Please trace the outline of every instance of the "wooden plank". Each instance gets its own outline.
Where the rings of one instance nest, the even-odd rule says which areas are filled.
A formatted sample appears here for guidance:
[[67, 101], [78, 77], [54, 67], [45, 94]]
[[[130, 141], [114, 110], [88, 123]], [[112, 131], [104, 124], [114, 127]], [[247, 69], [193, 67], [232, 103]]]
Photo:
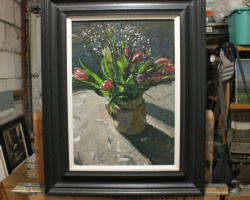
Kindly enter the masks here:
[[212, 183], [212, 171], [213, 153], [213, 146], [214, 128], [214, 116], [212, 111], [211, 110], [207, 110], [206, 113], [206, 143], [205, 156], [205, 160], [206, 164], [205, 165], [205, 182], [208, 183]]
[[24, 183], [22, 182], [20, 183], [13, 188], [12, 193], [23, 193], [27, 194], [28, 193], [38, 194], [39, 193], [44, 194], [45, 190], [45, 188], [44, 184], [36, 183]]
[[249, 196], [227, 196], [226, 195], [225, 200], [249, 200], [250, 198]]
[[7, 197], [7, 193], [4, 186], [2, 182], [0, 182], [0, 200], [9, 200], [8, 195]]
[[[147, 200], [158, 200], [156, 199], [163, 200], [220, 200], [220, 196], [228, 195], [228, 186], [225, 184], [206, 184], [205, 187], [205, 195], [203, 196], [191, 196], [183, 197], [185, 196], [169, 197], [140, 197], [140, 199]], [[42, 194], [36, 193], [38, 194], [30, 194], [28, 192], [28, 200], [127, 200], [132, 199], [130, 200], [138, 199], [134, 197], [94, 197], [84, 196], [80, 197], [66, 196], [50, 196]]]
[[236, 109], [234, 110], [241, 109], [250, 109], [250, 104], [243, 104], [231, 103], [230, 105], [230, 109]]
[[26, 163], [24, 163], [16, 170], [10, 175], [2, 181], [6, 191], [7, 195], [10, 200], [27, 200], [27, 194], [11, 193], [12, 189], [20, 182], [28, 182], [32, 183], [36, 182], [36, 179], [27, 178], [26, 173], [27, 168]]
[[[205, 200], [205, 197], [203, 196], [188, 196], [184, 199], [187, 200]], [[217, 199], [216, 198], [216, 200], [217, 200]]]
[[226, 115], [228, 118], [228, 114], [230, 107], [230, 85], [229, 81], [227, 81], [225, 91], [225, 96], [224, 94], [225, 99], [226, 111]]
[[207, 195], [205, 196], [189, 196], [184, 199], [187, 200], [220, 200], [220, 196], [219, 195], [215, 196], [211, 196]]
[[43, 150], [43, 145], [42, 122], [42, 110], [37, 110], [34, 115], [34, 135], [35, 149], [36, 167], [36, 178], [38, 183], [44, 183], [44, 167]]
[[[228, 80], [225, 85], [224, 94], [225, 103], [226, 111], [226, 119], [228, 118], [228, 114], [230, 107], [230, 85]], [[225, 144], [226, 142], [226, 138], [225, 127], [223, 123], [222, 124], [222, 144]]]
[[[185, 200], [185, 198], [183, 197], [157, 197], [159, 198], [153, 197], [117, 197], [89, 197], [85, 196], [81, 197], [63, 196], [51, 196], [39, 194], [30, 194], [32, 195], [28, 195], [28, 200], [133, 200], [137, 199], [150, 200], [158, 200], [156, 199], [163, 200]], [[218, 199], [214, 199], [212, 200], [216, 200]], [[209, 200], [211, 199], [206, 199]], [[201, 200], [203, 200], [202, 198]]]
[[207, 195], [211, 195], [215, 196], [220, 195], [228, 195], [229, 193], [229, 189], [227, 185], [225, 184], [206, 184], [205, 187], [205, 194]]
[[239, 51], [250, 51], [250, 45], [239, 45], [237, 46], [238, 50]]
[[204, 200], [220, 200], [220, 196], [212, 196], [206, 195], [208, 196], [205, 196]]

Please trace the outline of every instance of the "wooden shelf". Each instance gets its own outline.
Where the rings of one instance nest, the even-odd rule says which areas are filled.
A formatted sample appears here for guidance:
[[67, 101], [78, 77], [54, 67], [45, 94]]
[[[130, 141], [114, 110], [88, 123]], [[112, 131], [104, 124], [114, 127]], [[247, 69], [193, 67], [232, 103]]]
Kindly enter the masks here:
[[[8, 200], [27, 200], [27, 194], [21, 193], [13, 193], [11, 192], [14, 187], [20, 182], [36, 183], [38, 181], [35, 179], [29, 178], [28, 179], [26, 174], [27, 168], [26, 162], [25, 162], [11, 174], [2, 181], [4, 187], [8, 197]], [[0, 196], [0, 200], [1, 200], [1, 194]], [[7, 199], [6, 197], [5, 199]]]
[[230, 109], [236, 109], [234, 110], [239, 109], [250, 109], [250, 104], [243, 104], [231, 103], [230, 105]]
[[250, 51], [250, 45], [237, 45], [238, 51]]

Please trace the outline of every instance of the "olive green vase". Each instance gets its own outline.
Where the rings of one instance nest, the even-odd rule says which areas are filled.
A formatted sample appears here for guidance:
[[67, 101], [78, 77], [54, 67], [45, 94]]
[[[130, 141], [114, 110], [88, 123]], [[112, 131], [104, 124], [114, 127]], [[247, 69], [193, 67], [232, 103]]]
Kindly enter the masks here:
[[[146, 111], [145, 102], [143, 98], [142, 97], [138, 97], [138, 98], [132, 100], [126, 101], [122, 100], [117, 103], [113, 108], [112, 111], [112, 115], [114, 120], [113, 122], [114, 126], [118, 131], [122, 133], [131, 135], [136, 134], [141, 132], [145, 129], [146, 123]], [[110, 108], [108, 104], [107, 103], [107, 108], [110, 112]]]

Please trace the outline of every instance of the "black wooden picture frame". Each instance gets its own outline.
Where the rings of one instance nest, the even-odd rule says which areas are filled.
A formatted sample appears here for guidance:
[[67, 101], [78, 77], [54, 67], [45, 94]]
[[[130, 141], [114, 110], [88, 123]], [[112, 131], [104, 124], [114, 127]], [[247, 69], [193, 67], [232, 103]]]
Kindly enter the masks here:
[[14, 119], [5, 123], [1, 125], [0, 126], [0, 144], [2, 147], [3, 153], [7, 168], [9, 174], [10, 174], [22, 163], [30, 156], [33, 154], [30, 137], [29, 137], [27, 124], [24, 115], [20, 115]]
[[[120, 195], [152, 196], [165, 195], [202, 195], [204, 192], [204, 154], [205, 142], [206, 78], [205, 45], [205, 1], [201, 0], [166, 1], [106, 1], [54, 0], [42, 0], [42, 74], [43, 96], [43, 118], [45, 187], [47, 194], [56, 195], [111, 195], [115, 196]], [[68, 126], [67, 77], [67, 58], [66, 19], [71, 16], [125, 15], [150, 15], [176, 15], [180, 16], [180, 61], [181, 65], [180, 74], [180, 160], [180, 171], [90, 171], [69, 171]]]

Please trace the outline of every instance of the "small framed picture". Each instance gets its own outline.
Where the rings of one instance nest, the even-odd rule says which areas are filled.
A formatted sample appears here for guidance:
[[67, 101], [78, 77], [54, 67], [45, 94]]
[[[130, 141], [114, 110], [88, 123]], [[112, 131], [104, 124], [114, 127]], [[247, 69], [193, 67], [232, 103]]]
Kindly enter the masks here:
[[33, 154], [33, 151], [31, 146], [31, 142], [29, 137], [28, 130], [24, 114], [23, 116], [19, 116], [13, 120], [1, 125], [0, 126], [0, 143], [2, 147], [3, 153], [7, 167], [8, 173], [10, 174], [22, 164], [26, 159], [27, 158]]
[[[248, 102], [247, 94], [246, 92], [243, 81], [241, 71], [240, 73], [240, 69], [237, 59], [235, 62], [235, 81], [236, 87], [235, 91], [236, 95], [236, 103], [241, 104], [249, 103]], [[248, 85], [247, 88], [248, 86], [247, 90], [250, 91], [249, 81], [250, 79], [250, 59], [241, 59], [241, 62], [245, 78]]]

